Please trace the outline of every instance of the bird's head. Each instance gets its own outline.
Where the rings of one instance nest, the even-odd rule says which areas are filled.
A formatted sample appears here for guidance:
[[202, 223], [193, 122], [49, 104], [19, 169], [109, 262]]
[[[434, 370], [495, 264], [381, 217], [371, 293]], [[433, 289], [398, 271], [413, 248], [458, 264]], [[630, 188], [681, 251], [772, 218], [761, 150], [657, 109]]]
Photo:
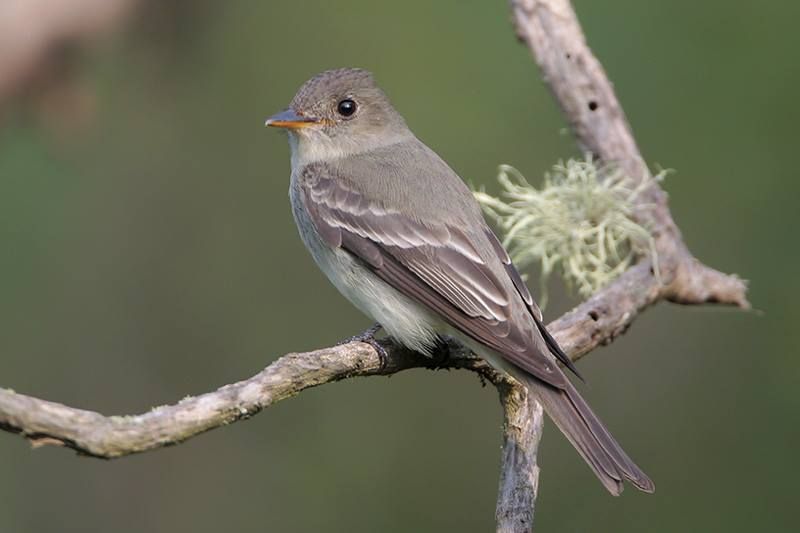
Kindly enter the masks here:
[[315, 76], [302, 85], [287, 109], [267, 119], [266, 126], [283, 128], [288, 130], [294, 157], [302, 157], [303, 162], [340, 157], [399, 142], [411, 135], [403, 119], [395, 110], [382, 90], [378, 88], [371, 73], [363, 69], [345, 68], [326, 71]]

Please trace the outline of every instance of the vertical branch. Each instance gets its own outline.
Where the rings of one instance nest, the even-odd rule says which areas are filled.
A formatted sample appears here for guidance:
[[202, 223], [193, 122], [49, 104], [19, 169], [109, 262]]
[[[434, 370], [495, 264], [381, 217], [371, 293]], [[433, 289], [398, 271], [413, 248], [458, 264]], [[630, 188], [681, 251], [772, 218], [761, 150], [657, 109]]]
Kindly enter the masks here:
[[[654, 180], [640, 152], [625, 114], [602, 65], [589, 47], [576, 14], [569, 0], [510, 0], [512, 18], [517, 36], [529, 49], [542, 73], [544, 80], [567, 119], [581, 149], [590, 152], [604, 161], [614, 163], [631, 178], [644, 181], [649, 186], [640, 194], [640, 203], [636, 214], [639, 221], [652, 228], [659, 250], [659, 257], [679, 259], [688, 254], [680, 233], [669, 212], [666, 194]], [[666, 278], [671, 278], [675, 265], [669, 264]]]
[[538, 489], [539, 468], [537, 464], [538, 447], [541, 440], [544, 416], [542, 407], [523, 385], [515, 382], [505, 381], [501, 383], [496, 383], [504, 413], [503, 444], [501, 470], [496, 511], [497, 532], [516, 533], [531, 531], [534, 517], [534, 507]]

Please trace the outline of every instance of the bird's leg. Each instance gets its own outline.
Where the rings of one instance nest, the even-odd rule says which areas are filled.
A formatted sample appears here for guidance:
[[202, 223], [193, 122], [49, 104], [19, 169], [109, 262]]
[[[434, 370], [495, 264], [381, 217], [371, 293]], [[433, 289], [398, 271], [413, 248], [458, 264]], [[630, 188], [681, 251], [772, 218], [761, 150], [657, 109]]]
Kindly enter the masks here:
[[388, 355], [385, 348], [381, 344], [375, 337], [376, 334], [382, 327], [380, 323], [375, 323], [364, 331], [356, 335], [352, 336], [337, 343], [337, 345], [346, 344], [352, 342], [360, 342], [365, 343], [373, 347], [379, 356], [381, 370], [386, 368], [388, 361]]
[[450, 346], [451, 337], [447, 336], [438, 335], [436, 341], [435, 348], [433, 351], [433, 368], [446, 368], [451, 355]]

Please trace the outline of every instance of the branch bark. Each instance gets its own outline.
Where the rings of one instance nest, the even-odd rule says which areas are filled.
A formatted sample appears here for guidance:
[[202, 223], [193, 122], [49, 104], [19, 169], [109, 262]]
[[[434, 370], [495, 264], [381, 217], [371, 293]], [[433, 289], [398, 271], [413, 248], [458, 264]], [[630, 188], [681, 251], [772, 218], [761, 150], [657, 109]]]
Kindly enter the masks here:
[[[532, 526], [539, 471], [536, 457], [542, 426], [542, 409], [517, 382], [497, 372], [456, 343], [448, 344], [448, 358], [440, 363], [388, 342], [384, 366], [373, 348], [360, 342], [283, 356], [252, 378], [136, 416], [108, 416], [0, 389], [0, 428], [24, 436], [35, 445], [57, 444], [90, 456], [109, 459], [177, 444], [203, 432], [250, 417], [273, 404], [311, 387], [354, 377], [392, 374], [411, 368], [460, 368], [474, 371], [497, 387], [504, 412], [504, 444], [496, 515], [498, 531], [529, 531]], [[573, 129], [580, 146], [649, 184], [646, 193], [641, 195], [637, 218], [648, 225], [656, 239], [660, 276], [656, 277], [650, 260], [642, 260], [597, 294], [547, 326], [570, 358], [577, 359], [624, 332], [642, 310], [662, 299], [684, 304], [721, 303], [747, 309], [746, 284], [736, 276], [727, 275], [706, 266], [690, 254], [669, 212], [666, 195], [649, 173], [604, 70], [588, 47], [569, 0], [510, 0], [516, 34], [530, 48], [550, 88]]]
[[[105, 416], [95, 412], [75, 408], [0, 389], [0, 428], [23, 435], [35, 445], [55, 444], [71, 448], [84, 455], [100, 458], [111, 459], [177, 444], [206, 431], [248, 418], [279, 401], [289, 398], [308, 388], [357, 376], [389, 375], [411, 368], [434, 367], [434, 360], [390, 343], [386, 345], [388, 357], [383, 367], [375, 350], [368, 344], [355, 342], [304, 353], [287, 354], [251, 378], [222, 387], [213, 392], [186, 398], [175, 404], [155, 408], [146, 413], [133, 416]], [[469, 368], [494, 383], [500, 383], [504, 377], [454, 343], [445, 368]]]
[[544, 418], [542, 406], [529, 394], [526, 388], [516, 383], [498, 383], [497, 386], [504, 412], [503, 441], [499, 487], [496, 509], [497, 532], [505, 533], [526, 532], [532, 529], [535, 501], [538, 493], [539, 469], [537, 462], [538, 448], [542, 433]]

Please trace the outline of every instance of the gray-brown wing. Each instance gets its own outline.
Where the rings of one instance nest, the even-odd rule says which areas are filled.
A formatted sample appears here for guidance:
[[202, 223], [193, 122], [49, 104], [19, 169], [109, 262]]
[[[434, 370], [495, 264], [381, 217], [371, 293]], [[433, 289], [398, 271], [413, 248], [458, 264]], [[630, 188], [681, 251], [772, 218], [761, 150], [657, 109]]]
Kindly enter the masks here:
[[315, 165], [305, 171], [301, 181], [302, 200], [318, 233], [328, 246], [342, 248], [357, 257], [387, 283], [405, 295], [435, 311], [456, 329], [503, 355], [511, 362], [552, 386], [564, 389], [567, 379], [548, 355], [541, 352], [550, 346], [537, 337], [538, 317], [534, 316], [535, 326], [511, 319], [510, 315], [520, 294], [505, 289], [509, 284], [503, 282], [468, 238], [464, 230], [443, 224], [426, 225], [367, 198], [330, 174], [331, 170], [324, 165]]
[[494, 233], [487, 227], [485, 232], [495, 252], [505, 267], [506, 271], [523, 300], [531, 313], [542, 336], [551, 352], [569, 369], [579, 378], [583, 380], [582, 376], [578, 371], [571, 359], [566, 355], [544, 325], [542, 313], [535, 301], [533, 299], [528, 288], [512, 261], [510, 257]]

